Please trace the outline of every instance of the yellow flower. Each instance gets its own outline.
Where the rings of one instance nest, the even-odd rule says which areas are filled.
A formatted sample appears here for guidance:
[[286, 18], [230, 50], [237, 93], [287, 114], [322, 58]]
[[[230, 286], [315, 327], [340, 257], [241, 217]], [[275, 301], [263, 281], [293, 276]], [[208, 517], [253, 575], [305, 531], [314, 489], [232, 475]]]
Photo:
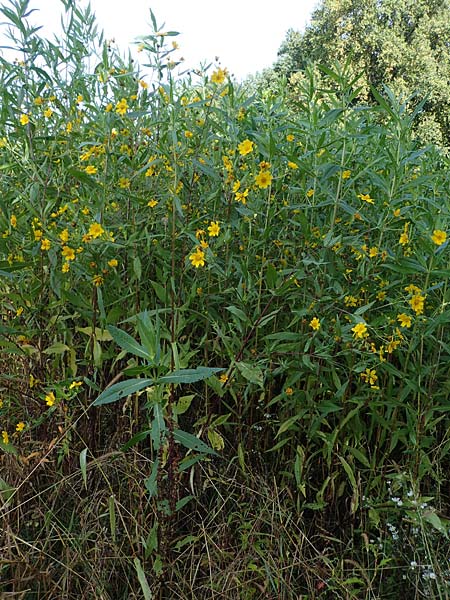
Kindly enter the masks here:
[[309, 198], [313, 196], [315, 192], [315, 190], [311, 188], [312, 189], [310, 189], [306, 192], [306, 196]]
[[17, 225], [17, 219], [15, 215], [13, 213], [10, 218], [10, 223], [13, 228], [15, 228]]
[[289, 134], [286, 136], [286, 140], [289, 142], [290, 142], [294, 141], [295, 137], [293, 134]]
[[189, 256], [189, 259], [194, 267], [197, 268], [201, 266], [203, 267], [205, 264], [205, 255], [203, 251], [199, 248], [197, 248], [195, 252]]
[[399, 242], [399, 244], [403, 246], [407, 245], [409, 242], [409, 238], [408, 233], [404, 232], [400, 235]]
[[403, 246], [408, 244], [409, 243], [409, 239], [408, 230], [410, 223], [408, 222], [406, 222], [403, 229], [403, 233], [400, 236], [399, 240], [399, 244]]
[[51, 118], [52, 114], [53, 114], [53, 110], [49, 107], [44, 111], [44, 117], [48, 119]]
[[218, 236], [220, 232], [220, 228], [219, 223], [218, 221], [211, 221], [208, 230], [209, 237], [216, 237]]
[[94, 276], [92, 280], [95, 286], [98, 287], [102, 285], [104, 281], [104, 279], [102, 275], [97, 274], [97, 275]]
[[64, 229], [59, 235], [60, 240], [64, 243], [66, 243], [67, 242], [69, 238], [69, 234], [68, 229]]
[[123, 97], [116, 105], [115, 110], [117, 114], [122, 115], [122, 116], [126, 114], [128, 107], [127, 100]]
[[250, 190], [246, 189], [242, 192], [236, 192], [235, 196], [235, 200], [238, 202], [241, 202], [242, 204], [246, 204], [249, 191]]
[[298, 165], [295, 163], [291, 161], [287, 161], [289, 162], [287, 164], [289, 168], [294, 170], [298, 169]]
[[248, 139], [246, 139], [238, 145], [238, 150], [241, 156], [245, 156], [253, 151], [254, 143]]
[[272, 176], [270, 172], [268, 171], [262, 171], [256, 176], [255, 181], [256, 185], [261, 189], [264, 189], [270, 186], [272, 180]]
[[350, 307], [356, 307], [358, 303], [358, 299], [355, 297], [351, 295], [347, 295], [346, 297], [345, 295], [344, 302], [345, 306]]
[[361, 378], [367, 383], [372, 386], [376, 385], [375, 384], [378, 379], [375, 369], [371, 369], [367, 368], [366, 367], [365, 372], [361, 373]]
[[228, 74], [227, 69], [223, 69], [219, 68], [212, 73], [211, 78], [211, 82], [217, 84], [221, 84], [224, 82], [225, 78]]
[[119, 182], [119, 187], [123, 189], [126, 189], [130, 187], [130, 179], [125, 177], [120, 177]]
[[434, 230], [432, 236], [432, 240], [435, 244], [439, 246], [445, 243], [447, 236], [446, 232], [445, 232], [441, 230]]
[[29, 123], [29, 119], [30, 120], [28, 115], [24, 113], [24, 114], [21, 115], [19, 120], [21, 125], [27, 125]]
[[357, 197], [366, 202], [372, 204], [374, 204], [374, 200], [371, 198], [369, 194], [358, 194], [358, 196]]
[[378, 254], [378, 248], [376, 247], [371, 247], [369, 251], [369, 257], [372, 258], [376, 257]]
[[356, 340], [357, 339], [362, 339], [368, 337], [368, 333], [366, 324], [361, 322], [355, 325], [352, 329], [353, 334]]
[[417, 286], [413, 284], [411, 284], [406, 287], [403, 289], [407, 292], [413, 294], [420, 294], [422, 290]]
[[92, 165], [89, 165], [84, 169], [86, 173], [90, 175], [93, 174], [97, 173], [98, 168]]
[[44, 238], [41, 242], [41, 250], [45, 251], [50, 249], [51, 245], [51, 241], [46, 238]]
[[99, 223], [95, 222], [94, 223], [90, 225], [89, 229], [88, 234], [91, 238], [95, 239], [99, 237], [105, 232], [103, 228]]
[[54, 393], [51, 391], [45, 396], [45, 400], [46, 404], [50, 407], [53, 406], [56, 400]]
[[68, 262], [64, 262], [61, 268], [62, 273], [67, 273], [70, 269], [70, 264]]
[[139, 84], [143, 89], [147, 89], [148, 87], [148, 83], [141, 79], [139, 82]]
[[185, 137], [187, 138], [191, 138], [193, 137], [193, 133], [191, 131], [187, 130], [184, 133]]
[[399, 217], [401, 214], [401, 209], [398, 208], [393, 211], [394, 217]]
[[22, 422], [17, 423], [16, 427], [16, 431], [19, 432], [23, 431], [25, 428], [25, 423], [21, 421]]
[[70, 261], [75, 259], [75, 250], [67, 246], [63, 246], [62, 251], [62, 256], [67, 260], [65, 261]]
[[397, 315], [397, 319], [399, 322], [401, 327], [405, 327], [407, 328], [411, 327], [412, 321], [411, 317], [404, 313], [402, 313]]
[[351, 171], [349, 170], [344, 170], [342, 174], [342, 179], [345, 179], [343, 180], [350, 178], [351, 174]]
[[74, 381], [70, 384], [69, 389], [70, 390], [74, 389], [81, 386], [82, 386], [82, 382], [80, 381]]
[[417, 315], [423, 314], [425, 297], [420, 294], [414, 294], [409, 301], [409, 303], [416, 314]]
[[2, 440], [3, 444], [8, 444], [9, 442], [9, 436], [7, 432], [8, 431], [3, 430], [2, 433]]
[[108, 265], [113, 268], [117, 267], [118, 265], [118, 260], [116, 259], [112, 259], [108, 261]]
[[219, 379], [221, 383], [225, 383], [227, 382], [229, 378], [227, 374], [225, 373], [224, 373], [220, 375]]
[[287, 387], [285, 390], [285, 394], [289, 396], [291, 396], [293, 393], [293, 388], [291, 387]]
[[158, 203], [159, 202], [154, 199], [151, 199], [147, 204], [150, 208], [154, 208]]
[[314, 317], [310, 322], [309, 324], [311, 328], [315, 331], [317, 331], [320, 329], [321, 325], [320, 320], [316, 317]]

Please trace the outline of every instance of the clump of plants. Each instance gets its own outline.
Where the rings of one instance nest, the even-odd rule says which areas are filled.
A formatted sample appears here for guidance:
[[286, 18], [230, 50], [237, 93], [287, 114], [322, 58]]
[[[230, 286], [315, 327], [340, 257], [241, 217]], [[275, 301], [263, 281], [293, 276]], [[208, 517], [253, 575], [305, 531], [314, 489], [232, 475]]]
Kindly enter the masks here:
[[[422, 106], [411, 112], [387, 90], [373, 90], [376, 107], [357, 104], [358, 84], [340, 65], [322, 72], [328, 86], [317, 86], [313, 70], [305, 71], [296, 115], [287, 110], [282, 90], [252, 96], [244, 84], [237, 84], [219, 64], [192, 75], [178, 76], [176, 32], [164, 31], [150, 11], [151, 32], [139, 39], [144, 66], [128, 62], [97, 30], [92, 13], [64, 0], [65, 24], [63, 41], [47, 41], [27, 22], [28, 0], [13, 0], [1, 9], [21, 59], [0, 58], [0, 272], [2, 289], [0, 446], [2, 523], [0, 570], [4, 593], [23, 593], [25, 598], [257, 597], [278, 598], [398, 598], [400, 590], [435, 598], [448, 598], [448, 570], [443, 545], [448, 533], [448, 495], [444, 483], [448, 460], [448, 231], [448, 161], [435, 147], [419, 147], [410, 129]], [[418, 533], [420, 549], [406, 549]]]

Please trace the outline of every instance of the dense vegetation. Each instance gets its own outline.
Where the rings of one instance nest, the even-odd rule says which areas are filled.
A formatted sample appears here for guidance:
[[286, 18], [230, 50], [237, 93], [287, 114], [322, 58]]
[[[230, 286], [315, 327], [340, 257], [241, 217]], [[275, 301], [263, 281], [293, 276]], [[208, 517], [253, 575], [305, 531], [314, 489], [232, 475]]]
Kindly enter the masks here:
[[372, 102], [371, 85], [379, 89], [386, 83], [397, 97], [405, 100], [417, 95], [427, 101], [415, 124], [415, 130], [422, 140], [450, 147], [450, 129], [449, 125], [450, 97], [449, 85], [450, 75], [450, 3], [445, 0], [323, 0], [318, 6], [304, 32], [290, 30], [279, 50], [279, 58], [272, 71], [278, 76], [287, 76], [295, 98], [297, 80], [302, 78], [303, 69], [311, 63], [332, 66], [335, 60], [348, 64], [349, 71], [355, 76], [360, 75], [360, 98]]
[[448, 160], [438, 147], [421, 147], [410, 132], [424, 105], [406, 106], [389, 91], [372, 89], [374, 104], [358, 102], [360, 82], [348, 67], [327, 68], [306, 70], [298, 84], [297, 113], [288, 110], [283, 88], [253, 96], [220, 66], [178, 78], [176, 32], [161, 31], [152, 13], [152, 32], [140, 41], [145, 71], [123, 58], [97, 31], [92, 14], [65, 0], [65, 35], [60, 43], [43, 39], [27, 22], [28, 0], [14, 0], [1, 9], [22, 59], [0, 59], [0, 273], [2, 289], [0, 447], [1, 532], [0, 537], [0, 592], [6, 597], [71, 599], [186, 598], [349, 599], [446, 598], [450, 597], [449, 508], [449, 358]]

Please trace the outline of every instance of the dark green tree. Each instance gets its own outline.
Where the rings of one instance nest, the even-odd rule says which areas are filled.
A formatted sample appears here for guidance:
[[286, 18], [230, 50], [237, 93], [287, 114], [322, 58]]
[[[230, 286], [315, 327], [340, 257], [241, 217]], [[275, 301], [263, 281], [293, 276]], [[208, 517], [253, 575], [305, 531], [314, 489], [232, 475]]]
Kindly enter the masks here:
[[323, 0], [312, 16], [311, 22], [304, 32], [290, 30], [280, 48], [274, 71], [288, 78], [293, 91], [306, 66], [312, 63], [331, 67], [336, 60], [342, 63], [349, 63], [350, 74], [362, 73], [361, 86], [361, 98], [371, 100], [370, 85], [380, 89], [385, 84], [401, 99], [405, 100], [417, 92], [416, 99], [427, 97], [418, 127], [418, 133], [424, 139], [450, 147], [450, 0]]

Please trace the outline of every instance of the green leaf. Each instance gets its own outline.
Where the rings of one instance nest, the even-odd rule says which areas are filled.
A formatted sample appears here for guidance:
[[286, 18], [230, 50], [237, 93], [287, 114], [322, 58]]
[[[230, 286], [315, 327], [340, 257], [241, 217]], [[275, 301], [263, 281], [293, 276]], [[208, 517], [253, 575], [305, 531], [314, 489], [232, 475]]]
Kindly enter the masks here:
[[342, 456], [338, 456], [339, 459], [349, 479], [353, 489], [357, 491], [357, 485], [356, 481], [355, 476], [351, 467], [349, 464]]
[[144, 596], [144, 600], [153, 600], [153, 596], [140, 561], [136, 556], [134, 559], [134, 563], [137, 574], [138, 579]]
[[435, 512], [431, 511], [426, 511], [423, 515], [424, 520], [431, 524], [435, 529], [442, 533], [447, 537], [446, 529], [438, 515]]
[[300, 413], [298, 414], [293, 416], [288, 419], [281, 424], [275, 437], [276, 438], [283, 433], [291, 428], [293, 424], [297, 422], [303, 415], [304, 414]]
[[133, 446], [144, 440], [144, 439], [150, 435], [151, 431], [152, 430], [146, 430], [137, 433], [127, 442], [121, 447], [121, 451], [124, 452]]
[[186, 496], [177, 501], [176, 506], [176, 511], [178, 511], [182, 509], [187, 503], [195, 497], [191, 495], [187, 495], [189, 496]]
[[159, 338], [159, 323], [157, 319], [157, 326], [155, 327], [149, 316], [148, 312], [143, 312], [136, 316], [137, 327], [141, 342], [145, 348], [151, 361], [153, 361], [160, 351], [159, 346], [160, 343]]
[[10, 443], [6, 444], [1, 441], [0, 442], [0, 450], [1, 448], [4, 452], [12, 454], [17, 455], [18, 453], [17, 449]]
[[147, 539], [143, 543], [145, 550], [145, 558], [147, 559], [151, 554], [153, 552], [158, 549], [158, 534], [157, 536], [158, 528], [158, 521], [155, 521], [149, 533]]
[[79, 458], [80, 466], [80, 467], [85, 488], [86, 490], [87, 488], [87, 459], [86, 461], [87, 455], [87, 447], [80, 452]]
[[201, 440], [195, 436], [187, 432], [180, 430], [175, 430], [173, 433], [175, 441], [181, 444], [188, 449], [194, 450], [201, 453], [206, 454], [212, 454], [217, 456], [217, 453], [213, 449], [208, 446]]
[[140, 280], [142, 275], [142, 267], [140, 258], [137, 255], [133, 260], [133, 269], [136, 276], [137, 280]]
[[188, 410], [191, 404], [193, 399], [195, 396], [195, 394], [190, 394], [192, 395], [188, 395], [180, 397], [177, 402], [173, 407], [173, 412], [178, 415], [183, 414]]
[[182, 369], [174, 371], [165, 376], [163, 376], [158, 379], [158, 383], [172, 384], [187, 384], [207, 379], [216, 373], [225, 370], [221, 368], [198, 367], [195, 369]]
[[209, 441], [213, 449], [219, 451], [223, 450], [225, 445], [223, 437], [221, 436], [217, 430], [209, 428], [207, 433]]
[[245, 455], [243, 447], [241, 442], [239, 442], [238, 447], [238, 458], [239, 464], [244, 474], [246, 472]]
[[144, 484], [151, 497], [156, 496], [157, 492], [157, 477], [159, 465], [159, 458], [157, 458], [153, 464], [151, 473], [149, 477], [145, 480]]
[[70, 350], [70, 348], [65, 344], [58, 342], [56, 342], [44, 350], [43, 351], [44, 354], [52, 355], [53, 354], [62, 354], [65, 352]]
[[164, 433], [166, 431], [166, 427], [162, 408], [160, 404], [156, 403], [153, 407], [154, 420], [152, 420], [151, 431], [151, 435], [153, 446], [155, 450], [159, 450]]
[[110, 495], [108, 499], [109, 518], [111, 535], [113, 543], [117, 542], [116, 541], [116, 519], [115, 500], [114, 495]]
[[1, 498], [6, 502], [14, 495], [15, 489], [15, 488], [9, 485], [4, 479], [0, 477], [0, 498]]
[[108, 388], [101, 393], [94, 402], [92, 406], [98, 406], [111, 403], [125, 398], [136, 392], [152, 385], [153, 383], [153, 379], [132, 379], [122, 382], [117, 383]]
[[225, 308], [232, 314], [236, 316], [237, 318], [245, 323], [250, 324], [250, 322], [246, 314], [240, 309], [234, 306], [229, 306]]
[[[199, 540], [198, 536], [188, 535], [177, 542], [174, 547], [175, 551], [179, 551], [185, 546], [189, 544], [195, 543]], [[192, 496], [191, 496], [187, 498], [192, 498]]]
[[113, 339], [118, 345], [126, 351], [130, 353], [150, 361], [152, 360], [152, 358], [148, 351], [136, 340], [130, 335], [124, 331], [115, 327], [111, 325], [108, 325], [107, 328]]
[[235, 363], [239, 371], [246, 380], [250, 382], [258, 385], [263, 387], [263, 375], [262, 371], [259, 367], [253, 366], [247, 363], [241, 361]]

